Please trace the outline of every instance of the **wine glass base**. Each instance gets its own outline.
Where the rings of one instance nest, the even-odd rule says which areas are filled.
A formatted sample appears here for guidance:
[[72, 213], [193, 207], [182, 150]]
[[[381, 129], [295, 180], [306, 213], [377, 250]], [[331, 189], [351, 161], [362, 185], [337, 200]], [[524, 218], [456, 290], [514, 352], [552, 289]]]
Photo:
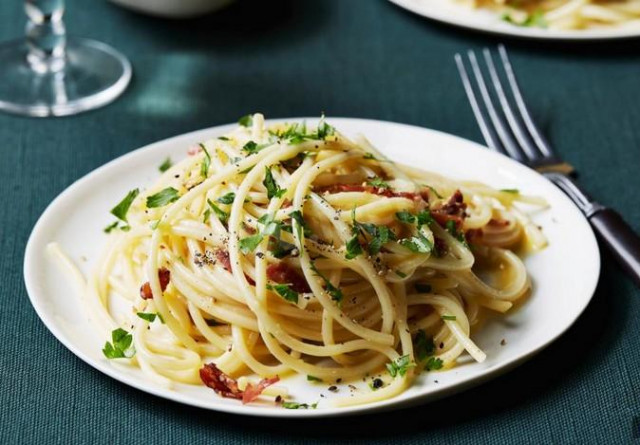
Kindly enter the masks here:
[[36, 117], [71, 115], [103, 106], [113, 101], [125, 90], [131, 79], [132, 71], [129, 61], [121, 54], [106, 44], [87, 39], [71, 38], [67, 39], [65, 62], [60, 69], [41, 72], [35, 71], [27, 60], [28, 48], [24, 41], [11, 42], [0, 46], [0, 111]]

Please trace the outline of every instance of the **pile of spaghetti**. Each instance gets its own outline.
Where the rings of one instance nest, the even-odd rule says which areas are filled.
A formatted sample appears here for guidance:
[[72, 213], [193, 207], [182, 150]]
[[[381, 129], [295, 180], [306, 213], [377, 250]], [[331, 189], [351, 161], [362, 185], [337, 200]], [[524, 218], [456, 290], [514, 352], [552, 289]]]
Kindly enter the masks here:
[[167, 386], [177, 382], [207, 385], [223, 396], [248, 402], [271, 395], [290, 409], [310, 406], [289, 401], [285, 384], [270, 386], [289, 375], [302, 374], [313, 385], [369, 379], [370, 385], [348, 397], [333, 399], [339, 405], [365, 403], [390, 398], [404, 391], [420, 371], [451, 368], [465, 351], [478, 362], [486, 358], [470, 337], [486, 311], [506, 312], [530, 290], [530, 280], [521, 259], [513, 252], [524, 245], [543, 248], [545, 238], [513, 202], [544, 205], [540, 199], [522, 195], [516, 190], [496, 190], [478, 183], [460, 182], [391, 163], [363, 138], [352, 142], [323, 120], [311, 129], [303, 123], [265, 125], [262, 114], [243, 117], [237, 130], [189, 149], [189, 157], [174, 165], [166, 159], [160, 179], [145, 191], [132, 190], [111, 212], [121, 220], [108, 227], [110, 242], [88, 284], [93, 322], [101, 326], [107, 341], [103, 350], [105, 357], [140, 367], [151, 379]]
[[522, 26], [547, 27], [552, 29], [567, 30], [572, 30], [616, 26], [640, 27], [640, 0], [502, 0], [472, 0], [476, 7], [487, 8], [497, 11], [502, 14], [503, 20]]

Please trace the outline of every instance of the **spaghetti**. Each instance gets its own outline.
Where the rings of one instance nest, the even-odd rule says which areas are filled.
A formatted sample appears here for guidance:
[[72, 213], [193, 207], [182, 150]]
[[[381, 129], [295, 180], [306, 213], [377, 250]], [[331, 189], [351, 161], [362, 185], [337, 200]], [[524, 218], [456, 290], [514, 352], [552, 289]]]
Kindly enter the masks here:
[[[176, 382], [207, 385], [223, 396], [249, 402], [268, 395], [287, 400], [287, 389], [274, 385], [279, 379], [295, 373], [329, 384], [369, 378], [371, 389], [332, 402], [340, 406], [388, 399], [405, 391], [419, 371], [451, 368], [465, 351], [478, 362], [486, 358], [470, 337], [487, 311], [507, 312], [532, 286], [523, 262], [513, 251], [525, 242], [537, 250], [546, 244], [543, 234], [514, 203], [545, 205], [543, 200], [522, 195], [516, 190], [496, 190], [474, 182], [459, 182], [389, 162], [363, 138], [351, 141], [321, 119], [317, 127], [309, 128], [303, 123], [266, 126], [262, 114], [244, 117], [235, 131], [191, 148], [188, 157], [173, 167], [163, 163], [164, 174], [146, 191], [133, 190], [112, 212], [122, 222], [110, 225], [109, 243], [87, 285], [92, 320], [107, 339], [104, 356], [137, 366], [151, 379], [167, 387]], [[315, 407], [284, 400], [285, 408]], [[115, 309], [124, 301], [125, 311]]]

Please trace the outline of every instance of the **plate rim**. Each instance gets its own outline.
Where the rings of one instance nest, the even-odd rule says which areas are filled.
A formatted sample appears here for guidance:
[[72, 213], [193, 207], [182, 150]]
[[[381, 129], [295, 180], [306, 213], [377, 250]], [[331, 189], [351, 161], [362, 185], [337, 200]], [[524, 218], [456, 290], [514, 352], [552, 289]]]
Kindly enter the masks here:
[[514, 37], [522, 39], [529, 39], [547, 41], [570, 42], [588, 42], [632, 39], [640, 37], [640, 29], [634, 30], [623, 30], [618, 28], [595, 30], [571, 30], [567, 31], [553, 30], [546, 30], [513, 26], [504, 29], [464, 20], [457, 20], [445, 14], [434, 11], [427, 11], [423, 8], [414, 0], [387, 0], [401, 8], [411, 12], [419, 16], [442, 23], [465, 29], [493, 35]]
[[[573, 319], [553, 336], [524, 353], [456, 383], [441, 384], [434, 392], [419, 394], [403, 400], [393, 398], [371, 404], [313, 410], [268, 409], [264, 407], [241, 405], [212, 405], [183, 394], [150, 384], [146, 386], [117, 371], [117, 367], [93, 359], [74, 345], [56, 325], [53, 319], [46, 314], [42, 299], [33, 296], [40, 293], [37, 288], [37, 253], [34, 246], [43, 235], [42, 226], [59, 203], [97, 175], [117, 164], [141, 157], [161, 146], [178, 144], [182, 140], [211, 137], [236, 127], [238, 123], [228, 123], [184, 133], [151, 143], [119, 156], [87, 173], [68, 186], [49, 203], [34, 225], [25, 248], [23, 267], [24, 282], [29, 300], [40, 320], [56, 339], [76, 356], [93, 368], [123, 384], [162, 398], [187, 405], [214, 411], [249, 416], [277, 418], [313, 418], [360, 415], [406, 408], [417, 405], [423, 405], [442, 398], [454, 395], [473, 387], [480, 385], [509, 371], [523, 363], [556, 341], [570, 329], [580, 317], [593, 299], [601, 273], [601, 256], [594, 232], [586, 219], [582, 220], [590, 235], [589, 243], [594, 247], [593, 266], [596, 272], [593, 276], [589, 294]], [[450, 138], [465, 146], [463, 150], [480, 151], [510, 164], [515, 169], [524, 169], [538, 175], [534, 170], [503, 155], [492, 151], [474, 141], [438, 130], [398, 122], [359, 118], [339, 117], [328, 117], [339, 128], [342, 122], [372, 124], [378, 126], [391, 125], [433, 134], [439, 137]], [[313, 122], [318, 117], [291, 117], [287, 118], [265, 119], [266, 123], [309, 121]], [[582, 216], [579, 210], [566, 196], [562, 194], [575, 212]]]

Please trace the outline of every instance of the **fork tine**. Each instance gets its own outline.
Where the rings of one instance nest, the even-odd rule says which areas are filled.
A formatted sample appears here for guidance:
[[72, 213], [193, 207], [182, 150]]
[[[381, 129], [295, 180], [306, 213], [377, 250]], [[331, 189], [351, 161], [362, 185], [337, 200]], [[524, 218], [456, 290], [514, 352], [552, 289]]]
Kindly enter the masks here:
[[503, 44], [499, 44], [498, 49], [513, 96], [527, 128], [536, 145], [542, 154], [547, 157], [556, 157], [549, 144], [540, 132], [534, 123], [520, 91], [515, 75], [514, 71], [511, 65], [506, 49]]
[[522, 124], [520, 120], [516, 117], [506, 96], [499, 76], [496, 70], [491, 53], [486, 47], [483, 51], [486, 64], [496, 93], [512, 132], [515, 136], [520, 145], [520, 147], [525, 153], [531, 162], [540, 156], [536, 146], [531, 139], [526, 129]]
[[475, 78], [486, 108], [502, 143], [509, 156], [523, 163], [524, 159], [521, 151], [509, 130], [503, 117], [497, 113], [485, 82], [474, 52], [471, 49], [468, 53], [469, 59]]
[[487, 121], [479, 105], [462, 58], [460, 54], [455, 54], [454, 58], [456, 63], [461, 80], [479, 127], [488, 147], [504, 154], [508, 154], [500, 142], [498, 136], [493, 128], [487, 124]]

